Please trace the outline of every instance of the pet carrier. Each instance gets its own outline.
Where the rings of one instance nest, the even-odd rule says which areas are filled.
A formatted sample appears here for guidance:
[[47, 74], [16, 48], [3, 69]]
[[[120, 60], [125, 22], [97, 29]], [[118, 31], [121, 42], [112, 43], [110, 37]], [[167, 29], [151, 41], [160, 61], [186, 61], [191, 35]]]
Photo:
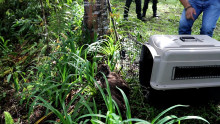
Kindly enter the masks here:
[[139, 77], [141, 85], [148, 87], [152, 87], [153, 89], [160, 90], [180, 89], [191, 88], [214, 87], [220, 87], [220, 42], [208, 36], [204, 35], [152, 35], [149, 40], [147, 44], [146, 42], [142, 47], [139, 66]]

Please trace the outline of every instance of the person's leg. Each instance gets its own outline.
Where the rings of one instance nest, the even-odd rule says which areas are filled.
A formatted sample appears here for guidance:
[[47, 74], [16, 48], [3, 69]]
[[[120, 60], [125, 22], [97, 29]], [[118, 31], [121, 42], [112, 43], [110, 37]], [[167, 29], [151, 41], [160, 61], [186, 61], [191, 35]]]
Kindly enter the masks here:
[[124, 10], [124, 19], [127, 19], [128, 18], [128, 14], [130, 6], [132, 2], [132, 0], [126, 0], [126, 2]]
[[136, 10], [137, 18], [141, 20], [142, 20], [141, 11], [141, 0], [135, 0], [136, 6]]
[[145, 0], [144, 3], [143, 12], [142, 17], [145, 17], [146, 16], [146, 12], [148, 8], [149, 0]]
[[200, 34], [210, 35], [208, 36], [212, 37], [214, 29], [215, 29], [216, 25], [217, 22], [220, 16], [220, 5], [218, 6], [215, 5], [211, 5], [205, 9], [203, 13], [202, 24], [201, 31], [200, 29]]
[[201, 13], [201, 9], [200, 6], [198, 6], [195, 4], [191, 2], [192, 3], [190, 3], [192, 7], [196, 10], [196, 15], [194, 15], [194, 18], [195, 20], [189, 19], [186, 18], [186, 13], [185, 8], [183, 11], [180, 19], [179, 26], [179, 33], [180, 35], [187, 34], [191, 34], [191, 29], [194, 22], [195, 21]]
[[157, 12], [157, 6], [158, 0], [153, 0], [153, 6], [152, 4], [153, 13], [153, 17], [158, 17]]

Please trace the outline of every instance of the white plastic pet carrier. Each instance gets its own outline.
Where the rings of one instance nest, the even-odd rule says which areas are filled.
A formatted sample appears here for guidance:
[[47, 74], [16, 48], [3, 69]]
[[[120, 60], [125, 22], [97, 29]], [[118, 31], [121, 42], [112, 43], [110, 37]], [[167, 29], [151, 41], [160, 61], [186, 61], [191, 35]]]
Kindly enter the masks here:
[[208, 36], [204, 35], [155, 35], [150, 37], [149, 41], [142, 46], [139, 69], [139, 73], [140, 83], [144, 86], [150, 86], [154, 89], [161, 90], [180, 89], [189, 88], [215, 87], [220, 87], [220, 42]]

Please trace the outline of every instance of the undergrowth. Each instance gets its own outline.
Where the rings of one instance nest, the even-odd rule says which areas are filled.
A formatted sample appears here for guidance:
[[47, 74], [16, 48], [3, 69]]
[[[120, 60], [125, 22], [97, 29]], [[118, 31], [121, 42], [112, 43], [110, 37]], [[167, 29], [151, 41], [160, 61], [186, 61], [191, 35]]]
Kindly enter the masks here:
[[[0, 89], [6, 89], [13, 90], [17, 97], [21, 99], [19, 104], [25, 104], [28, 111], [23, 119], [27, 119], [31, 124], [33, 120], [27, 118], [32, 117], [39, 106], [45, 107], [45, 118], [52, 114], [56, 117], [49, 122], [70, 124], [71, 123], [117, 123], [153, 123], [157, 124], [162, 123], [181, 123], [188, 119], [199, 119], [195, 122], [202, 123], [214, 123], [220, 120], [219, 116], [220, 114], [219, 105], [211, 101], [205, 106], [189, 106], [179, 104], [162, 107], [158, 107], [150, 104], [146, 101], [138, 80], [138, 71], [135, 65], [138, 60], [140, 49], [136, 44], [147, 42], [150, 36], [155, 34], [178, 35], [178, 24], [183, 7], [179, 2], [174, 0], [159, 1], [158, 8], [159, 18], [152, 18], [152, 12], [151, 7], [148, 8], [146, 21], [141, 21], [136, 19], [135, 10], [135, 3], [132, 3], [129, 14], [129, 20], [123, 20], [124, 1], [112, 0], [113, 15], [116, 22], [116, 28], [120, 38], [117, 42], [113, 34], [103, 39], [97, 40], [94, 43], [81, 45], [82, 41], [82, 33], [81, 29], [83, 10], [83, 6], [82, 1], [74, 1], [70, 0], [64, 1], [44, 1], [18, 0], [12, 1], [0, 0], [2, 21], [0, 23], [0, 55], [0, 78], [1, 82]], [[97, 66], [102, 63], [107, 63], [110, 67], [111, 71], [119, 71], [131, 88], [131, 96], [129, 100], [122, 90], [118, 89], [121, 93], [125, 102], [126, 110], [124, 114], [120, 111], [118, 106], [112, 98], [107, 79], [105, 78], [107, 89], [102, 89], [96, 82]], [[121, 53], [125, 49], [129, 65], [128, 67], [122, 67]], [[198, 28], [201, 24], [201, 16], [195, 23], [193, 29], [193, 34], [198, 34], [200, 28]], [[0, 100], [8, 102], [7, 99], [9, 92], [5, 90], [0, 90]], [[220, 36], [218, 35], [220, 31], [219, 21], [212, 37], [217, 40], [220, 40]], [[9, 123], [13, 123], [9, 113], [13, 113], [12, 118], [16, 116], [13, 111], [4, 112], [6, 117], [5, 121]], [[104, 104], [103, 108], [99, 106], [97, 99], [100, 99]], [[24, 117], [17, 115], [17, 124]], [[37, 122], [44, 121], [44, 118], [40, 118]], [[46, 14], [47, 18], [43, 18], [41, 14]], [[0, 113], [1, 110], [5, 106], [0, 106]], [[157, 98], [166, 101], [167, 99]], [[98, 98], [94, 97], [99, 94]], [[186, 108], [178, 108], [180, 107], [188, 107]], [[13, 9], [17, 7], [17, 10]]]

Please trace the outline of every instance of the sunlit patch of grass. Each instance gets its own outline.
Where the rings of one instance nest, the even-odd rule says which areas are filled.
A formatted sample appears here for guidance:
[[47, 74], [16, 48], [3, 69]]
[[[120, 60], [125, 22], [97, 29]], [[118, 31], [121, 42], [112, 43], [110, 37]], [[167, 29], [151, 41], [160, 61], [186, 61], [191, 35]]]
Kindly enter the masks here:
[[[159, 16], [159, 18], [152, 18], [152, 13], [153, 15], [152, 8], [152, 4], [150, 1], [149, 6], [146, 15], [146, 20], [147, 21], [143, 22], [137, 19], [136, 14], [136, 7], [135, 2], [132, 2], [129, 12], [128, 21], [122, 21], [123, 19], [124, 8], [125, 2], [123, 1], [118, 1], [114, 0], [113, 2], [113, 6], [117, 9], [117, 13], [120, 13], [121, 20], [117, 23], [120, 28], [118, 28], [118, 31], [126, 31], [130, 33], [137, 34], [136, 32], [140, 33], [143, 38], [143, 42], [146, 42], [151, 35], [159, 34], [170, 35], [178, 35], [178, 31], [179, 21], [182, 13], [183, 7], [179, 1], [173, 0], [159, 1], [158, 5], [158, 9], [157, 12]], [[198, 19], [199, 20], [196, 20], [193, 27], [192, 28], [192, 34], [194, 34], [198, 35], [200, 32], [202, 16], [201, 14]], [[220, 40], [220, 35], [218, 35], [220, 31], [219, 27], [220, 25], [220, 21], [218, 21], [216, 28], [214, 32], [213, 37], [215, 39]], [[142, 1], [142, 6], [143, 8], [144, 1]], [[123, 27], [120, 26], [123, 25]]]

